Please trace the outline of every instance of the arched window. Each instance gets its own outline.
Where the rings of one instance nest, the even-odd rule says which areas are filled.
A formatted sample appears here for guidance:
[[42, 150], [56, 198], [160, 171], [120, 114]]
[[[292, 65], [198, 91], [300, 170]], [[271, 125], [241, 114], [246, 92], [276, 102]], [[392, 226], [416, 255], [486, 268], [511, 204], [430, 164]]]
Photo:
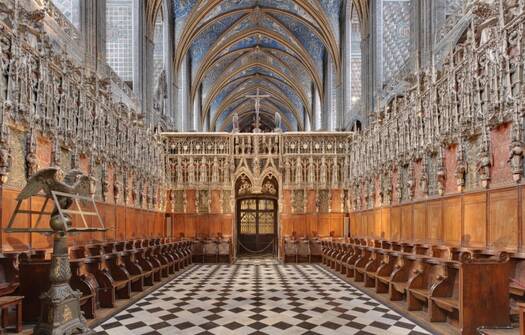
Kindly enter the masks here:
[[156, 20], [154, 30], [154, 50], [153, 54], [154, 60], [154, 80], [158, 79], [161, 73], [164, 68], [164, 25], [162, 7], [156, 17]]
[[133, 86], [133, 35], [133, 0], [106, 0], [106, 45], [107, 61], [116, 74], [132, 88]]
[[73, 25], [78, 29], [80, 29], [80, 0], [52, 0], [52, 2]]
[[360, 24], [358, 15], [355, 6], [352, 11], [351, 22], [351, 110], [357, 110], [359, 106], [361, 98], [362, 90], [362, 64], [361, 35]]
[[380, 26], [382, 55], [382, 75], [383, 83], [387, 84], [394, 80], [394, 81], [410, 71], [410, 49], [412, 46], [410, 19], [411, 11], [411, 1], [397, 0], [381, 0], [381, 15], [378, 19], [382, 20], [382, 26]]

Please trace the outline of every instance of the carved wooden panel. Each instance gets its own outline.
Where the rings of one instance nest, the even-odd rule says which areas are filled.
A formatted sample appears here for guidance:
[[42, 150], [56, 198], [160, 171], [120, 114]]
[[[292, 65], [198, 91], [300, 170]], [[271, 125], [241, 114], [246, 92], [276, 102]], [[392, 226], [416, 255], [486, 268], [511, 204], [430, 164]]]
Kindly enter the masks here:
[[401, 240], [403, 241], [407, 241], [412, 240], [414, 236], [413, 223], [413, 206], [411, 205], [406, 205], [401, 207]]
[[115, 230], [116, 228], [115, 236], [117, 240], [124, 240], [126, 236], [126, 212], [125, 207], [121, 206], [116, 206], [116, 215]]
[[330, 192], [330, 211], [333, 213], [341, 213], [343, 209], [343, 204], [341, 195], [342, 191], [340, 190], [332, 189]]
[[465, 195], [463, 201], [464, 213], [462, 245], [473, 247], [486, 247], [486, 193], [474, 194]]
[[26, 168], [25, 164], [26, 160], [26, 140], [24, 134], [19, 131], [12, 131], [11, 136], [9, 139], [10, 152], [11, 156], [11, 171], [8, 180], [8, 185], [12, 187], [17, 189], [21, 189], [25, 186], [26, 182]]
[[182, 190], [177, 190], [173, 191], [173, 211], [176, 213], [183, 213], [184, 211], [184, 191]]
[[291, 221], [290, 215], [286, 214], [282, 214], [280, 217], [280, 237], [283, 238], [291, 235], [293, 231], [293, 225]]
[[381, 211], [381, 224], [382, 234], [381, 238], [383, 239], [390, 240], [391, 238], [391, 226], [390, 219], [391, 209], [389, 208], [382, 208]]
[[452, 197], [454, 198], [444, 199], [443, 202], [443, 239], [446, 244], [451, 245], [459, 245], [461, 241], [462, 218], [461, 199], [460, 197]]
[[190, 214], [196, 213], [196, 191], [194, 190], [186, 190], [186, 209], [185, 213], [192, 213]]
[[442, 212], [442, 203], [441, 199], [436, 201], [431, 201], [427, 203], [427, 219], [428, 233], [428, 237], [431, 243], [440, 243], [443, 239], [443, 235]]
[[329, 213], [330, 211], [330, 194], [328, 190], [320, 190], [318, 191], [319, 211], [322, 213]]
[[501, 249], [516, 250], [518, 245], [518, 233], [519, 229], [518, 224], [518, 189], [512, 189], [510, 190], [505, 190], [491, 191], [489, 194], [489, 237], [488, 246], [494, 248]]
[[382, 239], [380, 238], [384, 235], [382, 229], [381, 209], [380, 208], [373, 211], [374, 225], [374, 238], [377, 239]]
[[304, 190], [294, 190], [293, 192], [292, 203], [293, 213], [303, 213], [304, 211], [304, 200], [305, 202], [304, 195]]
[[426, 203], [418, 203], [413, 206], [413, 216], [414, 236], [414, 240], [418, 242], [423, 242], [427, 241], [427, 210]]
[[198, 207], [197, 209], [198, 213], [208, 213], [209, 211], [209, 197], [210, 195], [208, 190], [199, 190], [198, 192], [197, 199], [197, 203]]
[[397, 241], [401, 240], [401, 207], [393, 207], [391, 210], [391, 237], [393, 241]]
[[327, 214], [323, 213], [319, 215], [319, 234], [322, 236], [329, 236], [331, 231], [331, 219], [329, 214]]

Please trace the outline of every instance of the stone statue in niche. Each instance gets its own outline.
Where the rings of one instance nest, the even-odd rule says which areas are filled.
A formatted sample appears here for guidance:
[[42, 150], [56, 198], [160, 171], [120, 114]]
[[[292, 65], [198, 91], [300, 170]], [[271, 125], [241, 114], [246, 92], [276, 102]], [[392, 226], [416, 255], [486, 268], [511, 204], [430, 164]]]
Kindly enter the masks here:
[[312, 188], [315, 183], [315, 166], [314, 162], [313, 157], [311, 157], [309, 158], [308, 169], [308, 176], [307, 174], [308, 183]]
[[437, 163], [437, 169], [436, 173], [438, 190], [438, 194], [442, 197], [445, 193], [446, 187], [446, 172], [445, 165], [444, 150], [441, 146], [438, 150]]
[[155, 92], [154, 101], [154, 109], [159, 115], [163, 115], [164, 113], [164, 102], [166, 98], [167, 87], [166, 80], [166, 75], [164, 70], [162, 70], [160, 74]]
[[385, 178], [381, 178], [383, 179], [383, 186], [384, 192], [383, 190], [384, 198], [384, 202], [386, 205], [390, 205], [392, 201], [392, 194], [393, 190], [392, 189], [392, 185], [391, 174], [389, 170], [386, 173]]
[[428, 195], [428, 183], [429, 185], [428, 176], [428, 171], [426, 155], [425, 155], [421, 161], [422, 168], [421, 170], [421, 174], [419, 182], [419, 186], [420, 192], [424, 195]]
[[518, 120], [517, 115], [512, 126], [511, 135], [511, 143], [509, 147], [510, 155], [508, 161], [510, 165], [514, 181], [518, 183], [520, 182], [522, 177], [523, 171], [523, 161], [524, 156], [522, 136], [522, 127]]
[[291, 181], [291, 164], [289, 158], [286, 158], [285, 165], [285, 176], [284, 181], [285, 185], [289, 185]]
[[215, 156], [213, 161], [212, 168], [212, 183], [216, 183], [215, 184], [219, 183], [219, 167], [218, 158], [216, 157]]
[[274, 131], [277, 132], [281, 132], [282, 130], [281, 126], [281, 122], [282, 122], [280, 113], [276, 112], [275, 113], [275, 127]]
[[0, 140], [0, 183], [2, 184], [6, 182], [7, 182], [7, 180], [10, 169], [12, 162], [12, 157], [10, 149], [8, 144], [8, 140], [3, 138], [1, 139]]
[[460, 138], [457, 148], [456, 157], [456, 168], [455, 175], [457, 188], [458, 192], [462, 192], [464, 188], [465, 184], [465, 178], [468, 168], [467, 162], [466, 162], [463, 142]]
[[39, 169], [38, 165], [38, 161], [36, 151], [37, 148], [36, 137], [33, 130], [30, 130], [28, 135], [27, 142], [26, 166], [27, 167], [26, 171], [27, 173], [26, 177], [28, 178], [35, 174], [38, 170]]
[[480, 183], [483, 188], [487, 188], [490, 180], [490, 168], [492, 165], [492, 161], [490, 153], [490, 147], [488, 135], [488, 131], [486, 127], [484, 127], [482, 138], [480, 145], [481, 145], [479, 158], [477, 164], [477, 170], [480, 177]]
[[301, 157], [298, 157], [296, 163], [295, 179], [295, 183], [299, 185], [302, 185], [303, 181], [303, 170], [302, 166]]
[[179, 186], [183, 184], [183, 166], [181, 156], [177, 157], [176, 174], [177, 172], [177, 185], [179, 185]]
[[414, 198], [416, 185], [415, 177], [415, 173], [414, 164], [412, 160], [409, 164], [407, 172], [407, 181], [408, 195], [408, 199], [411, 200]]
[[102, 198], [105, 202], [107, 199], [107, 194], [109, 191], [109, 180], [107, 165], [104, 163], [102, 166], [101, 180], [101, 184], [102, 190], [101, 188], [102, 194]]
[[319, 183], [321, 187], [326, 187], [327, 183], [327, 166], [325, 157], [323, 156], [321, 159]]
[[188, 183], [191, 185], [195, 183], [195, 168], [193, 158], [194, 157], [190, 157], [190, 159], [187, 165], [188, 177]]
[[239, 132], [240, 131], [239, 124], [239, 116], [237, 111], [236, 110], [233, 114], [232, 120], [233, 128], [232, 132], [235, 133]]
[[120, 199], [120, 195], [122, 187], [122, 184], [119, 178], [118, 179], [118, 174], [115, 170], [113, 180], [114, 178], [113, 191], [114, 201], [115, 203], [119, 203]]

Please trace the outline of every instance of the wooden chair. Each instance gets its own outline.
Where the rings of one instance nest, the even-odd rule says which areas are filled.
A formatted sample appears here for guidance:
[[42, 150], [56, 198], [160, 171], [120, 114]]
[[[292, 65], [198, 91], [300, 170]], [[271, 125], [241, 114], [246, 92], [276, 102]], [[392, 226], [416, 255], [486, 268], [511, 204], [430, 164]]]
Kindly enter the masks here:
[[310, 244], [308, 240], [309, 239], [300, 239], [297, 244], [297, 263], [310, 263], [311, 259], [310, 258]]
[[322, 261], [322, 241], [318, 238], [314, 238], [309, 240], [310, 256], [310, 262], [315, 263], [321, 263]]
[[231, 263], [232, 259], [232, 250], [231, 245], [232, 247], [232, 242], [230, 238], [223, 238], [219, 240], [218, 249], [218, 261], [222, 263]]
[[284, 262], [286, 263], [293, 262], [293, 263], [297, 262], [297, 241], [288, 237], [285, 237], [284, 242]]
[[2, 320], [1, 324], [3, 331], [8, 327], [9, 319], [9, 308], [12, 307], [14, 308], [16, 315], [15, 322], [15, 329], [16, 333], [20, 333], [23, 329], [22, 322], [23, 309], [22, 311], [22, 300], [25, 298], [22, 296], [2, 296], [0, 299], [0, 308], [2, 312]]
[[204, 253], [204, 261], [207, 263], [217, 263], [218, 261], [218, 243], [216, 240], [208, 239], [204, 242], [204, 249], [203, 247]]

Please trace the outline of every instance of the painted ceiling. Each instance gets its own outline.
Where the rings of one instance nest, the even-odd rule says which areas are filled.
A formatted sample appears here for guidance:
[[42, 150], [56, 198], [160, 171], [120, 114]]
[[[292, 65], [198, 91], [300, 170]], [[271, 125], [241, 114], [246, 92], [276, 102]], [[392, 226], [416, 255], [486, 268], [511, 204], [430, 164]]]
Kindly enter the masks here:
[[273, 129], [275, 112], [281, 114], [283, 130], [303, 130], [305, 118], [312, 119], [312, 89], [317, 90], [320, 97], [324, 96], [324, 80], [323, 67], [329, 56], [334, 63], [336, 70], [340, 72], [339, 31], [342, 0], [174, 0], [176, 47], [175, 64], [178, 71], [185, 56], [190, 55], [191, 102], [202, 92], [202, 120], [209, 116], [211, 131], [231, 131], [233, 113], [238, 113], [242, 129], [249, 130], [254, 120], [254, 102], [245, 96], [252, 95], [257, 91], [272, 96], [261, 102], [261, 122], [267, 129]]

